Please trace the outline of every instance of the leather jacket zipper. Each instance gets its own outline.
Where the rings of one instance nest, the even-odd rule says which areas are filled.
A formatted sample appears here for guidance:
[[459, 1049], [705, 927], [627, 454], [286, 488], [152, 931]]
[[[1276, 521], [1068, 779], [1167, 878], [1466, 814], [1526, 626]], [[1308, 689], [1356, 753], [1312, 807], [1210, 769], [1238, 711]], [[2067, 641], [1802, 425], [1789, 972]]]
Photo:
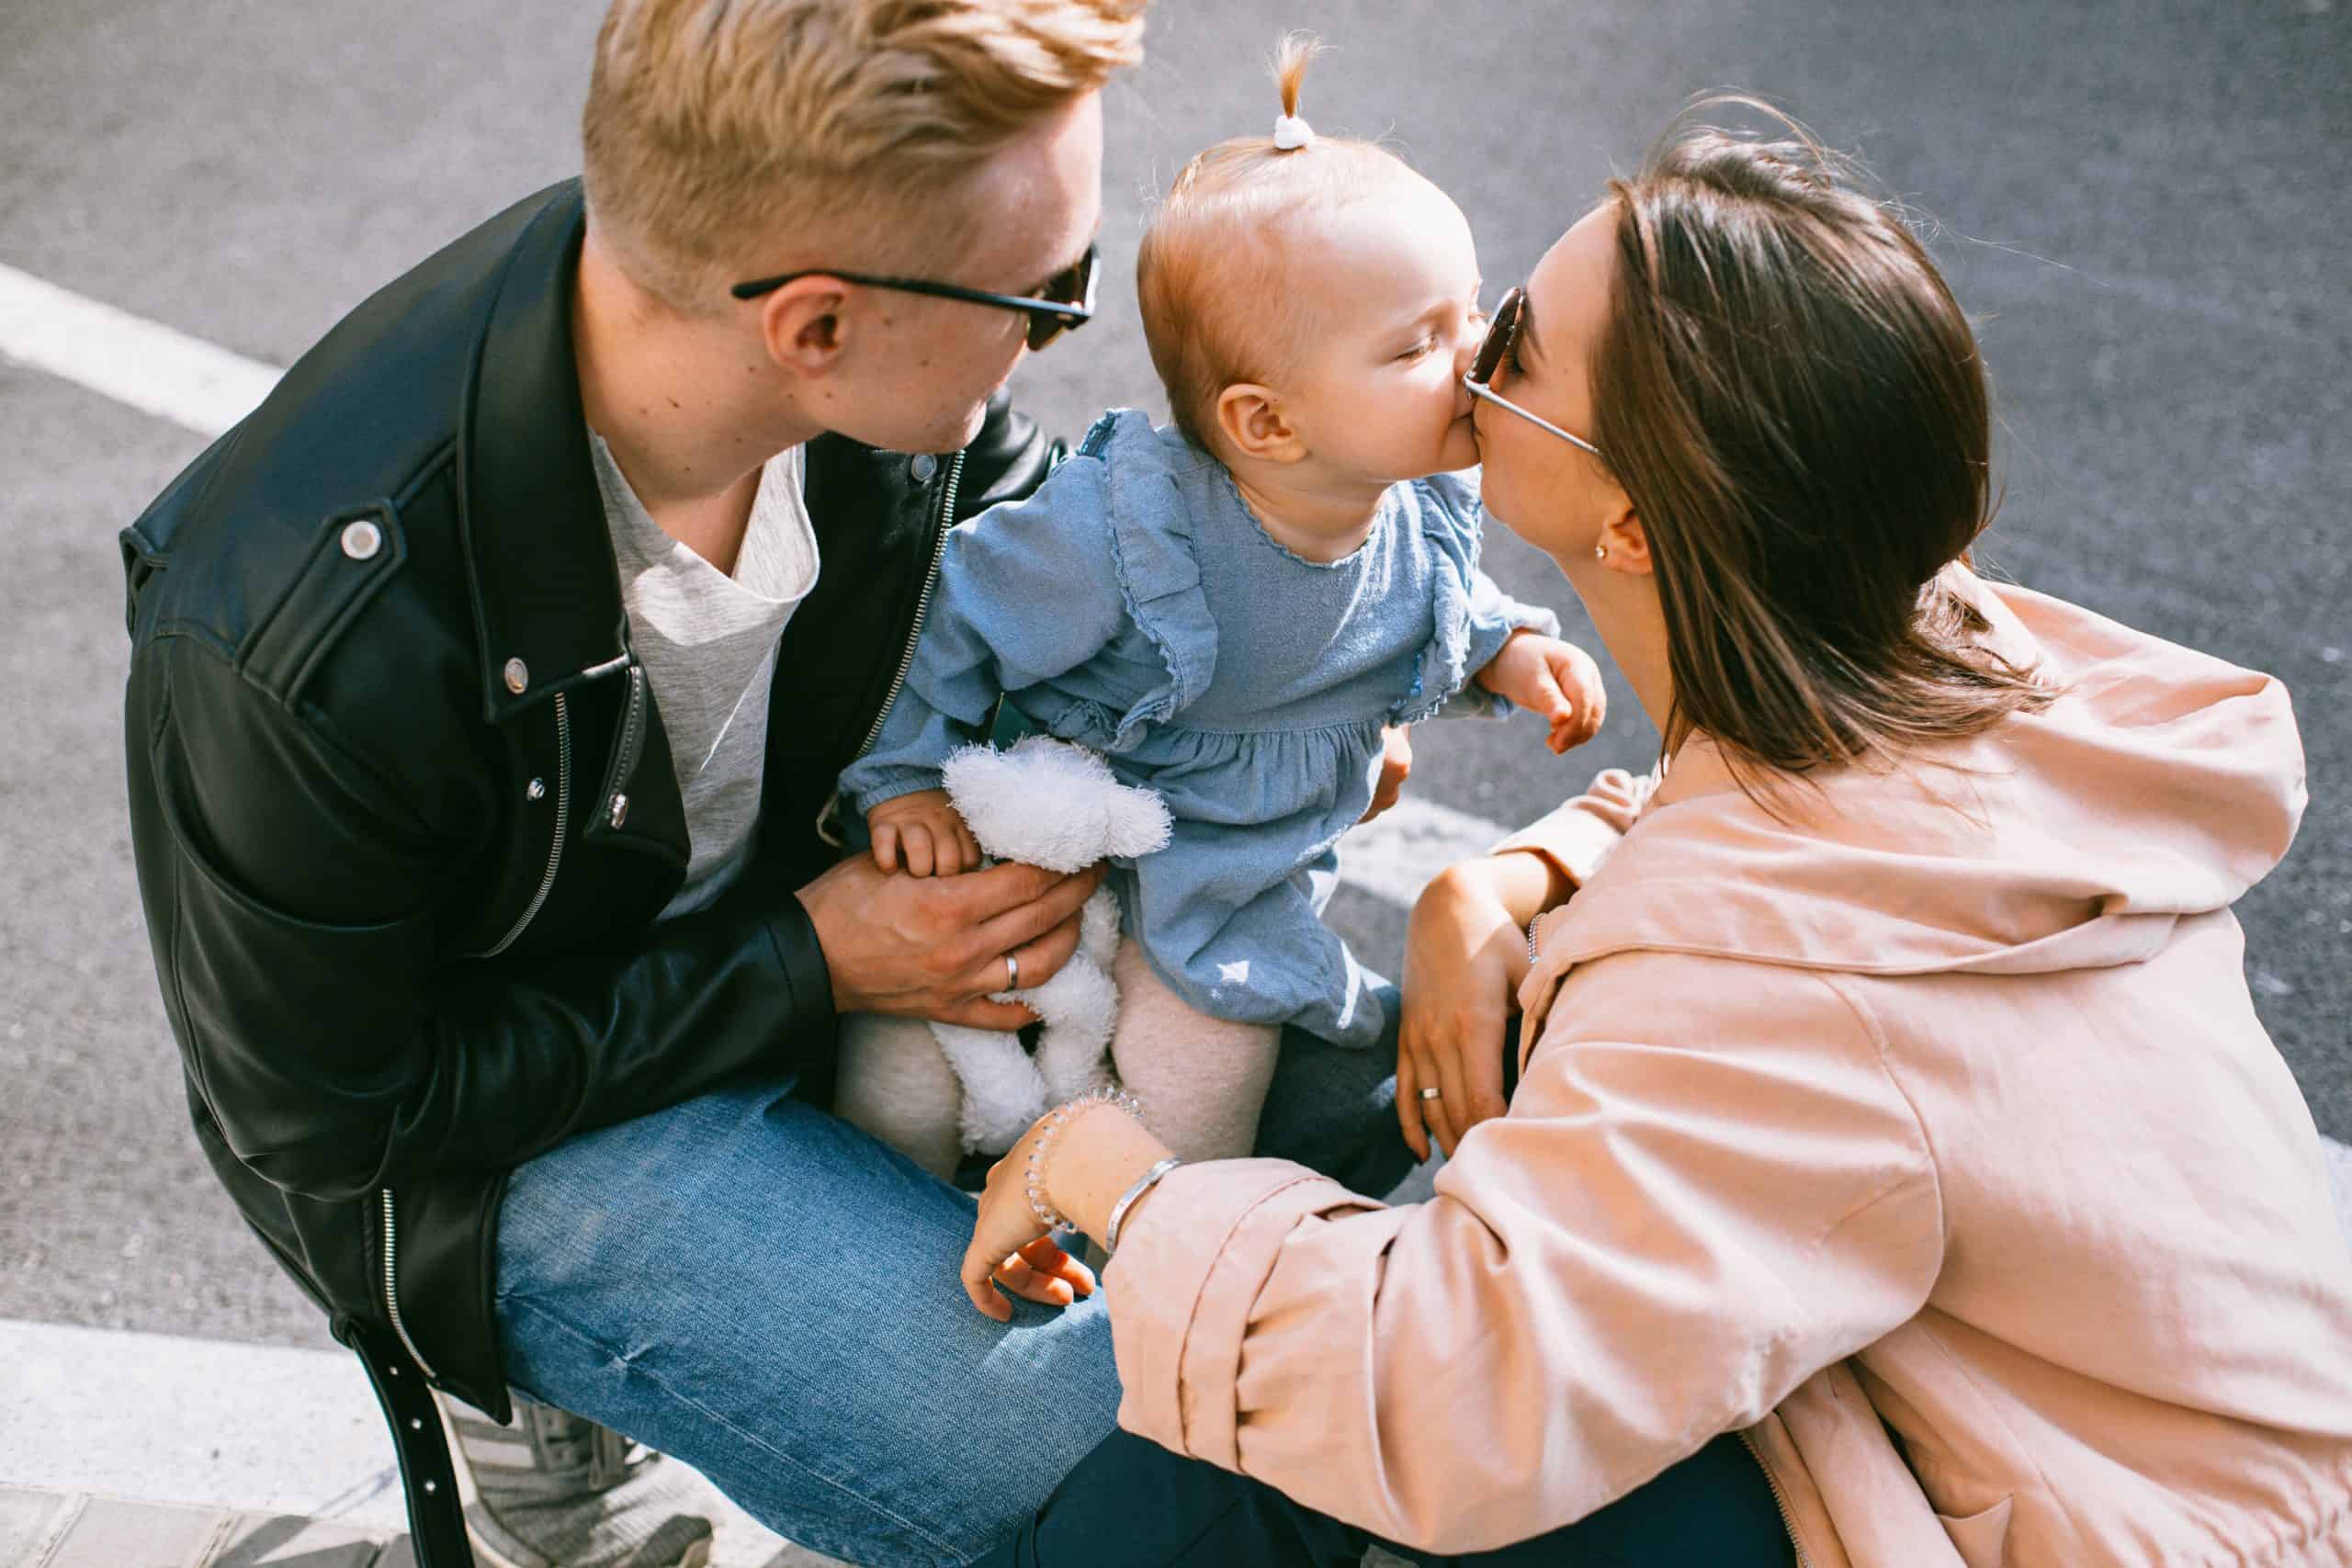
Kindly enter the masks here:
[[379, 1190], [383, 1243], [382, 1292], [390, 1326], [410, 1357], [422, 1371], [429, 1383], [438, 1383], [438, 1378], [406, 1330], [397, 1296], [396, 1261], [397, 1258], [397, 1232], [394, 1193], [388, 1186]]
[[[553, 840], [544, 874], [533, 898], [511, 928], [494, 945], [474, 955], [482, 958], [493, 957], [506, 951], [524, 933], [546, 902], [553, 887], [562, 856], [568, 827], [571, 775], [571, 747], [566, 695], [559, 692], [553, 698], [558, 744], [558, 782]], [[633, 683], [641, 673], [633, 668], [630, 672]]]
[[[934, 531], [934, 546], [902, 654], [883, 703], [852, 761], [863, 758], [875, 745], [909, 675], [934, 591], [947, 536], [952, 525], [967, 454], [960, 450], [952, 457], [944, 486], [938, 525]], [[837, 794], [829, 795], [818, 813], [816, 829], [820, 840], [838, 848], [843, 840], [831, 824], [840, 800]]]
[[[646, 675], [641, 666], [632, 664], [628, 671], [628, 690], [625, 700], [623, 728], [601, 795], [603, 814], [613, 828], [618, 829], [624, 817], [626, 797], [621, 791], [634, 774], [646, 729]], [[595, 830], [592, 817], [591, 830]]]
[[1744, 1429], [1738, 1435], [1763, 1473], [1793, 1551], [1798, 1568], [1810, 1568], [1810, 1560], [1798, 1532], [1781, 1483], [1765, 1461], [1760, 1447]]
[[857, 752], [856, 758], [864, 757], [875, 745], [910, 671], [935, 585], [948, 532], [952, 525], [966, 455], [961, 450], [954, 456], [944, 486], [939, 525], [935, 531], [934, 547], [903, 652], [886, 697]]
[[[506, 951], [525, 931], [548, 899], [560, 869], [569, 821], [571, 773], [571, 750], [566, 694], [559, 693], [553, 698], [558, 746], [558, 778], [554, 832], [547, 865], [530, 903], [499, 942], [477, 956], [491, 957]], [[382, 1232], [381, 1292], [388, 1319], [401, 1344], [429, 1382], [437, 1384], [437, 1376], [406, 1329], [397, 1293], [398, 1224], [394, 1192], [388, 1187], [379, 1190]], [[642, 671], [633, 667], [628, 671], [632, 688], [621, 749], [633, 761], [634, 749], [641, 739]]]

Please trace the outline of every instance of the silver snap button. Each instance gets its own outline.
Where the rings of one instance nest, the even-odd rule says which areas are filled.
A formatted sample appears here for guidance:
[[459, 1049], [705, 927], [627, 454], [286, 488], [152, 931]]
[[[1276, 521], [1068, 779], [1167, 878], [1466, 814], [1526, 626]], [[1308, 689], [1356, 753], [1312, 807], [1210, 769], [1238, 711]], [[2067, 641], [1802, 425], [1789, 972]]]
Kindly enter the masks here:
[[437, 1493], [437, 1481], [429, 1478], [424, 1481], [424, 1491], [429, 1495]]
[[412, 1417], [409, 1422], [410, 1428], [413, 1431], [422, 1431], [422, 1423], [420, 1418]]
[[363, 561], [372, 558], [379, 552], [382, 543], [382, 533], [375, 523], [358, 519], [347, 525], [341, 532], [340, 542], [344, 554], [355, 560]]
[[543, 799], [547, 794], [547, 786], [543, 778], [534, 778], [527, 784], [526, 794], [528, 800], [536, 802]]
[[912, 479], [918, 484], [928, 484], [937, 472], [937, 460], [933, 455], [923, 454], [913, 457], [910, 465], [910, 470]]
[[529, 671], [524, 660], [519, 658], [510, 658], [503, 666], [503, 677], [506, 687], [513, 694], [520, 695], [526, 690], [529, 681]]
[[628, 800], [625, 794], [616, 794], [611, 800], [609, 810], [609, 822], [611, 827], [616, 829], [623, 826], [628, 813]]

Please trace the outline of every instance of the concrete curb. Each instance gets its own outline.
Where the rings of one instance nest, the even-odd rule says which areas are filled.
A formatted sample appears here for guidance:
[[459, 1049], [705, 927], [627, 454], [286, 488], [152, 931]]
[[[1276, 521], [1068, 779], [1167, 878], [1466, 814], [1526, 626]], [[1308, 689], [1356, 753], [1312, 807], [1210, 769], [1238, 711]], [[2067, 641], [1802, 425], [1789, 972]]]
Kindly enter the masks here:
[[0, 1563], [33, 1568], [413, 1568], [407, 1537], [311, 1518], [136, 1501], [107, 1496], [0, 1485]]
[[[225, 1343], [0, 1319], [0, 1568], [403, 1568], [406, 1517], [390, 1437], [356, 1358], [335, 1351]], [[704, 1510], [717, 1527], [712, 1568], [831, 1568], [834, 1561], [786, 1543], [704, 1483]]]

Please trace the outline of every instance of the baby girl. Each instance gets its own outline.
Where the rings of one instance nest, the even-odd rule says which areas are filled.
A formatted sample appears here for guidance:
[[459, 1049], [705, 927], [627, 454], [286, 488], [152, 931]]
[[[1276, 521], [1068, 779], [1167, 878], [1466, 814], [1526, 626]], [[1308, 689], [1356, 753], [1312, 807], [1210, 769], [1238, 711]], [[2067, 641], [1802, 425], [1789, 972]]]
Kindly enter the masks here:
[[[841, 778], [884, 866], [948, 875], [976, 865], [977, 852], [940, 786], [943, 760], [979, 734], [1001, 694], [1044, 730], [1102, 752], [1122, 781], [1159, 791], [1174, 819], [1167, 848], [1112, 870], [1125, 932], [1113, 970], [1122, 996], [1113, 1065], [1161, 1139], [1190, 1159], [1250, 1154], [1282, 1023], [1358, 1047], [1377, 1042], [1385, 1021], [1363, 968], [1319, 917], [1335, 886], [1338, 840], [1369, 808], [1382, 766], [1384, 728], [1447, 712], [1533, 710], [1557, 752], [1592, 735], [1604, 702], [1597, 670], [1544, 610], [1513, 602], [1478, 568], [1481, 521], [1464, 368], [1483, 330], [1476, 253], [1465, 218], [1444, 194], [1379, 146], [1316, 135], [1295, 114], [1309, 43], [1293, 37], [1276, 62], [1283, 110], [1272, 138], [1231, 139], [1191, 161], [1143, 240], [1136, 279], [1149, 347], [1175, 414], [1169, 429], [1131, 410], [1106, 414], [1035, 495], [967, 521], [946, 537], [934, 598], [904, 688], [871, 750]], [[844, 1072], [888, 1071], [871, 1060], [844, 1064]]]

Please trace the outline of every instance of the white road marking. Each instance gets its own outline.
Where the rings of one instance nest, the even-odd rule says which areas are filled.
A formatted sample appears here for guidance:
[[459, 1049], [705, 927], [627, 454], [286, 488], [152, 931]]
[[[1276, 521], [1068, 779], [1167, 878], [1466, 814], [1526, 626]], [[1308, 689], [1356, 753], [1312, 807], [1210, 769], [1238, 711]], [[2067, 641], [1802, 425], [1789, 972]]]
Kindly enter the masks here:
[[210, 438], [232, 427], [264, 399], [282, 373], [277, 369], [0, 264], [0, 355], [36, 367]]
[[1409, 908], [1430, 878], [1454, 862], [1482, 855], [1512, 829], [1454, 808], [1408, 795], [1376, 819], [1351, 830], [1341, 842], [1340, 882], [1401, 907]]

